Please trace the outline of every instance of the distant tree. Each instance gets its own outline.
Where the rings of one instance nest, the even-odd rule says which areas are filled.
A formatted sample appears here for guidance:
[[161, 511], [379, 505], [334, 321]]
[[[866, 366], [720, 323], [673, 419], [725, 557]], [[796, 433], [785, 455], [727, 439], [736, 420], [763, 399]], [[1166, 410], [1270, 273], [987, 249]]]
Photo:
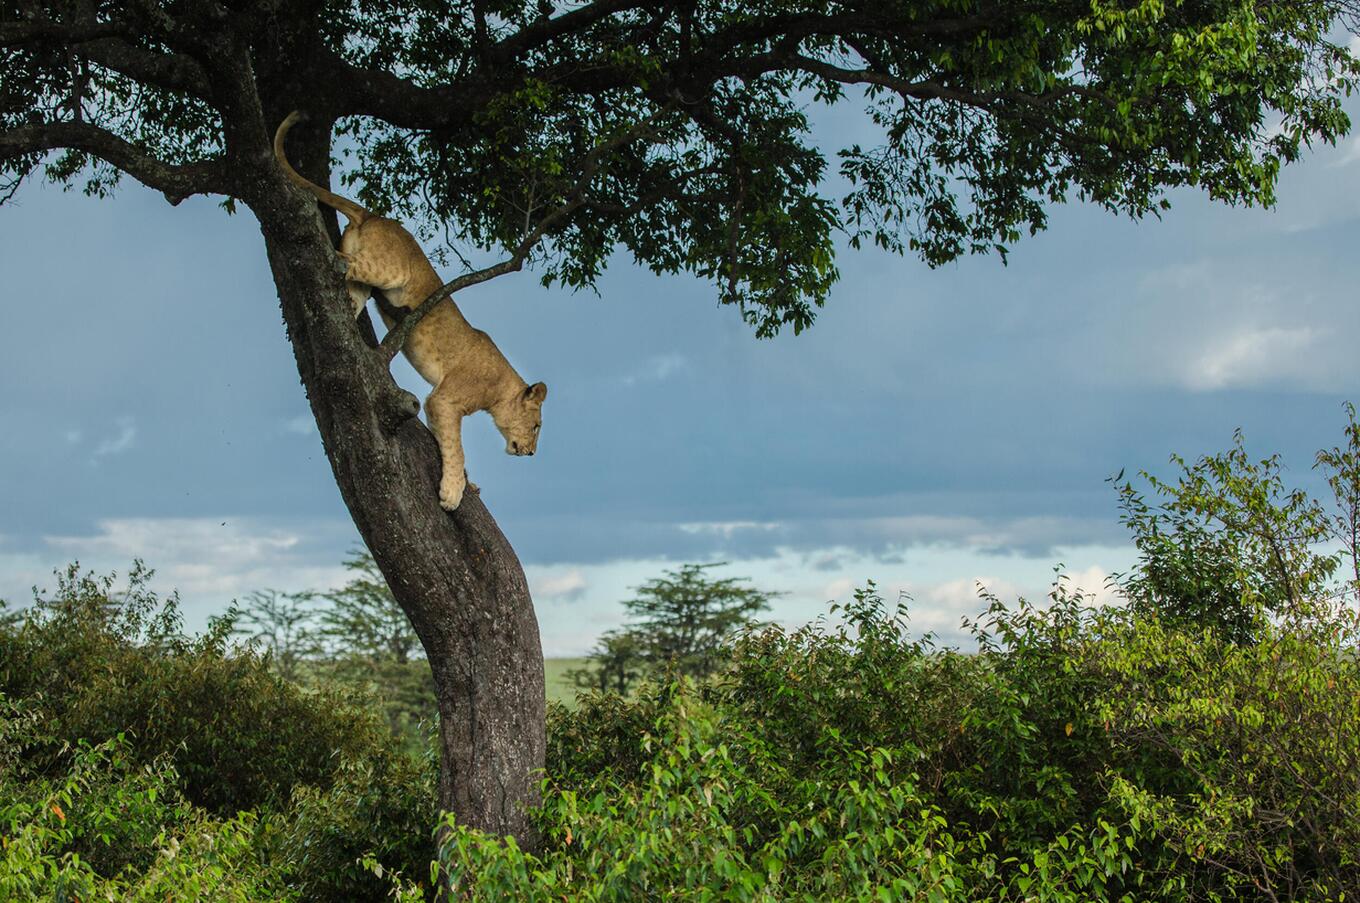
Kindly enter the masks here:
[[353, 549], [344, 563], [352, 578], [338, 589], [313, 594], [327, 604], [320, 609], [318, 635], [326, 647], [325, 667], [329, 677], [376, 693], [392, 730], [422, 744], [421, 722], [432, 723], [437, 713], [433, 675], [411, 623], [392, 594], [371, 555], [362, 549]]
[[305, 661], [318, 655], [323, 649], [316, 626], [318, 612], [312, 604], [312, 593], [283, 593], [268, 588], [251, 592], [235, 607], [233, 633], [244, 636], [258, 644], [267, 652], [274, 667], [282, 677], [297, 683], [302, 679], [301, 666]]
[[644, 656], [644, 645], [638, 634], [631, 630], [612, 630], [604, 633], [587, 656], [588, 666], [568, 670], [565, 677], [580, 688], [604, 691], [612, 690], [621, 694], [626, 693], [633, 683], [643, 674], [646, 663]]
[[337, 655], [377, 662], [406, 663], [421, 650], [419, 639], [407, 617], [392, 593], [373, 558], [365, 549], [351, 549], [344, 565], [351, 573], [351, 579], [339, 589], [315, 593], [317, 597], [329, 604], [319, 612], [320, 634]]
[[[1360, 523], [1360, 430], [1353, 406], [1348, 405], [1347, 446], [1319, 452], [1317, 462], [1334, 493], [1332, 510], [1300, 488], [1285, 489], [1278, 454], [1255, 462], [1248, 456], [1240, 429], [1230, 450], [1189, 463], [1178, 455], [1171, 458], [1179, 471], [1173, 483], [1142, 472], [1155, 497], [1150, 500], [1121, 474], [1112, 479], [1120, 498], [1121, 521], [1131, 530], [1139, 556], [1134, 570], [1115, 576], [1136, 610], [1151, 611], [1172, 622], [1210, 627], [1237, 642], [1252, 642], [1262, 617], [1304, 613], [1312, 606], [1331, 603], [1346, 593], [1360, 603], [1360, 564], [1356, 557]], [[1346, 558], [1351, 564], [1343, 586], [1333, 579]]]
[[[535, 842], [529, 815], [545, 758], [543, 658], [533, 606], [518, 558], [475, 492], [451, 516], [438, 505], [439, 454], [411, 395], [394, 384], [387, 366], [420, 314], [409, 315], [379, 347], [366, 315], [357, 329], [336, 259], [337, 217], [288, 182], [270, 151], [275, 127], [295, 108], [311, 116], [289, 136], [293, 163], [316, 184], [334, 184], [343, 150], [345, 188], [373, 212], [396, 215], [491, 264], [452, 275], [446, 294], [532, 265], [545, 281], [590, 288], [620, 251], [656, 273], [690, 273], [713, 282], [714, 292], [761, 335], [809, 327], [835, 281], [838, 235], [942, 264], [971, 253], [1002, 252], [1046, 225], [1049, 206], [1077, 197], [1136, 218], [1165, 209], [1170, 190], [1190, 185], [1231, 204], [1273, 203], [1279, 169], [1315, 142], [1335, 142], [1350, 126], [1341, 104], [1356, 82], [1357, 64], [1338, 29], [1357, 8], [1352, 0], [1043, 0], [764, 0], [642, 0], [415, 2], [212, 0], [0, 0], [0, 203], [33, 173], [103, 198], [126, 174], [176, 202], [206, 194], [257, 218], [296, 361], [341, 497], [423, 643], [441, 690], [441, 804], [465, 824]], [[828, 149], [811, 140], [809, 110], [839, 104], [856, 106], [878, 133], [870, 147], [833, 135]], [[844, 178], [827, 178], [829, 155]]]

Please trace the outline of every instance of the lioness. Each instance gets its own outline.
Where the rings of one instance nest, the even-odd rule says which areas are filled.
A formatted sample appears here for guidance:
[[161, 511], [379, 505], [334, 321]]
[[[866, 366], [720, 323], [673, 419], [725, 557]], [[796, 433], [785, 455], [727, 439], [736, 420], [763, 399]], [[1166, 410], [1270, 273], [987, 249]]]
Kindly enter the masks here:
[[[505, 441], [508, 455], [533, 455], [541, 427], [541, 409], [548, 389], [541, 381], [530, 386], [516, 373], [487, 334], [470, 326], [450, 297], [437, 305], [413, 328], [403, 351], [413, 366], [434, 388], [424, 402], [428, 423], [439, 444], [442, 458], [440, 505], [451, 512], [460, 505], [467, 483], [461, 439], [461, 418], [479, 410], [488, 410]], [[295, 110], [279, 126], [274, 139], [275, 157], [290, 180], [348, 218], [339, 254], [347, 262], [346, 281], [356, 318], [373, 290], [378, 290], [392, 306], [413, 309], [444, 284], [411, 234], [395, 220], [373, 215], [361, 206], [305, 179], [290, 165], [283, 150], [286, 134], [302, 115]], [[380, 308], [380, 314], [389, 330], [395, 322]]]

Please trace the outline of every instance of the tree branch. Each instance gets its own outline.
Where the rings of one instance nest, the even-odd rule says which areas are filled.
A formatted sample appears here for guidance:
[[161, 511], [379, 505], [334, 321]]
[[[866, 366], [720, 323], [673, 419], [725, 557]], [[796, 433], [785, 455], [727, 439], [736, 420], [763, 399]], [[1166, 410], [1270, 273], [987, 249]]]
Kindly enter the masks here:
[[845, 84], [869, 84], [888, 88], [906, 99], [947, 99], [985, 108], [1000, 100], [1008, 100], [1033, 105], [1048, 105], [1066, 96], [1077, 95], [1090, 97], [1108, 104], [1114, 103], [1105, 94], [1088, 86], [1071, 84], [1039, 94], [1010, 90], [986, 92], [973, 92], [945, 85], [930, 79], [911, 81], [872, 69], [854, 70], [838, 67], [820, 60], [797, 54], [780, 55], [770, 54], [762, 58], [777, 62], [781, 60], [803, 71]]
[[[15, 47], [31, 44], [55, 44], [67, 47], [71, 52], [112, 70], [158, 87], [188, 92], [202, 98], [209, 96], [210, 88], [206, 74], [196, 61], [182, 54], [162, 53], [137, 46], [136, 42], [145, 36], [145, 29], [132, 22], [103, 22], [94, 20], [92, 11], [88, 11], [76, 21], [56, 22], [39, 13], [24, 21], [0, 24], [0, 46]], [[143, 9], [143, 18], [153, 14]]]
[[572, 32], [582, 30], [616, 13], [632, 9], [646, 8], [652, 5], [644, 0], [597, 0], [558, 16], [540, 20], [503, 39], [491, 47], [491, 56], [500, 59], [508, 59], [529, 50], [534, 49]]
[[191, 195], [212, 193], [231, 194], [230, 183], [218, 161], [213, 160], [181, 165], [168, 164], [148, 154], [142, 149], [109, 131], [85, 122], [62, 122], [23, 126], [0, 133], [0, 160], [59, 149], [74, 149], [84, 151], [106, 161], [151, 188], [163, 193], [173, 206]]
[[169, 90], [184, 92], [205, 100], [210, 97], [212, 89], [205, 71], [195, 60], [182, 54], [168, 54], [145, 50], [119, 39], [111, 38], [79, 43], [74, 47], [74, 51], [92, 62], [141, 82]]
[[14, 23], [0, 23], [0, 47], [16, 47], [34, 43], [73, 43], [113, 37], [127, 38], [131, 31], [122, 23], [93, 22], [74, 24], [57, 23], [46, 19], [39, 19]]
[[551, 227], [585, 204], [587, 200], [585, 192], [609, 154], [644, 134], [657, 119], [671, 111], [674, 105], [665, 105], [649, 116], [592, 149], [582, 160], [580, 176], [566, 193], [564, 202], [547, 214], [528, 230], [509, 258], [491, 266], [462, 275], [434, 292], [403, 318], [384, 337], [379, 348], [389, 362], [402, 350], [411, 332], [436, 305], [455, 292], [505, 274], [519, 271], [530, 254]]

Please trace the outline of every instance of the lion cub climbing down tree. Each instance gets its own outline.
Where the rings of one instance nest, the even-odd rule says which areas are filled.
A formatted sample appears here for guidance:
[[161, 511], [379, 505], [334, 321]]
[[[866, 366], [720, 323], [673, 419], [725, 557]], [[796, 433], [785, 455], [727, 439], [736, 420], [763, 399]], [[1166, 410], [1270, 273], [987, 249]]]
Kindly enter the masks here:
[[[467, 484], [461, 438], [461, 418], [481, 409], [489, 412], [505, 440], [508, 455], [533, 455], [541, 428], [541, 408], [547, 392], [544, 382], [528, 385], [509, 364], [487, 334], [469, 325], [451, 298], [434, 306], [411, 332], [403, 351], [413, 366], [434, 388], [425, 401], [426, 416], [441, 449], [442, 469], [439, 503], [450, 512], [459, 506]], [[290, 180], [348, 218], [338, 254], [347, 262], [346, 282], [356, 318], [373, 290], [378, 290], [393, 307], [412, 309], [444, 285], [413, 236], [395, 220], [374, 215], [357, 204], [305, 179], [289, 164], [283, 150], [286, 133], [302, 116], [296, 110], [279, 125], [274, 142], [275, 155]], [[379, 312], [390, 330], [395, 322], [380, 308]]]

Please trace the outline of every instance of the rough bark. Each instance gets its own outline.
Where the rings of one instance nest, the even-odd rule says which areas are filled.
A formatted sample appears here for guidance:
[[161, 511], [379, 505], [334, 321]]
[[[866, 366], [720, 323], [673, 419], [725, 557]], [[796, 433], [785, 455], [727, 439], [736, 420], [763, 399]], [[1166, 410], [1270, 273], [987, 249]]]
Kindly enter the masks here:
[[411, 397], [392, 382], [383, 355], [364, 344], [352, 319], [334, 256], [312, 202], [278, 177], [252, 206], [260, 222], [297, 364], [341, 493], [362, 536], [419, 637], [432, 666], [440, 715], [440, 804], [462, 823], [501, 835], [514, 835], [524, 846], [536, 843], [524, 809], [536, 801], [545, 748], [543, 663], [537, 622], [520, 562], [476, 493], [468, 493], [457, 511], [449, 515], [438, 506], [439, 454], [432, 436], [414, 415]]

